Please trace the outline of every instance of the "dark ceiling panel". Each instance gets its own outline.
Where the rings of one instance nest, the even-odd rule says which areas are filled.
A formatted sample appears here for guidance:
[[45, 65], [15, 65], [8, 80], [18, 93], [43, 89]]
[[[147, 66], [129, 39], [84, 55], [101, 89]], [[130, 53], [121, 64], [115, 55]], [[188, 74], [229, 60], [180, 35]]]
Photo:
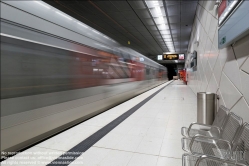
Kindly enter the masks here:
[[[157, 55], [167, 51], [168, 49], [162, 36], [158, 30], [153, 19], [151, 17], [149, 9], [147, 9], [144, 1], [135, 1], [131, 0], [123, 1], [118, 0], [114, 1], [110, 0], [100, 1], [86, 1], [72, 0], [68, 1], [60, 0], [47, 0], [45, 2], [53, 6], [90, 26], [106, 35], [111, 37], [118, 42], [139, 52], [147, 56], [149, 56], [153, 59]], [[168, 17], [167, 20], [165, 16], [165, 21], [169, 20], [170, 27], [176, 51], [182, 51], [186, 50], [190, 36], [196, 10], [197, 1], [189, 0], [165, 0], [167, 9], [167, 11], [162, 13]], [[126, 41], [131, 41], [130, 46]]]
[[128, 2], [132, 7], [134, 9], [146, 9], [146, 7], [144, 3], [142, 3], [144, 2], [140, 0], [140, 1], [129, 0]]
[[168, 14], [168, 16], [176, 15], [180, 15], [180, 11], [179, 8], [180, 10], [180, 5], [169, 5], [171, 6], [167, 6]]
[[131, 8], [129, 4], [125, 1], [119, 1], [121, 0], [117, 1], [111, 1], [112, 3], [118, 10], [124, 12], [122, 11], [127, 11], [131, 10]]
[[155, 26], [154, 25], [154, 23], [152, 19], [151, 18], [149, 19], [145, 19], [143, 20], [144, 24], [149, 25]]
[[173, 15], [175, 16], [171, 16], [167, 17], [169, 18], [169, 23], [180, 23], [180, 15]]
[[119, 12], [119, 10], [109, 1], [95, 1], [94, 3], [99, 7], [104, 10], [112, 12]]
[[131, 20], [127, 20], [134, 26], [143, 26], [143, 23], [139, 20], [141, 19], [129, 19]]
[[140, 10], [135, 10], [135, 11], [140, 18], [151, 18], [151, 17], [147, 9], [138, 9]]
[[135, 11], [130, 10], [128, 11], [123, 11], [122, 14], [125, 18], [129, 20], [129, 19], [133, 19], [137, 17], [136, 15], [137, 14], [133, 12]]

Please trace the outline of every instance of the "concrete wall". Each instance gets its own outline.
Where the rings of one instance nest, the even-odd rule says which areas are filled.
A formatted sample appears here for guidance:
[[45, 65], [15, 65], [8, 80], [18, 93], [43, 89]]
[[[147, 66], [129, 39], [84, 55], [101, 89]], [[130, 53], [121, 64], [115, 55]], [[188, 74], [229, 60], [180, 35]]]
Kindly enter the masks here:
[[[249, 57], [249, 34], [238, 41], [232, 46], [219, 50], [218, 47], [218, 18], [216, 8], [213, 6], [212, 1], [199, 1], [198, 5], [190, 43], [188, 50], [191, 54], [195, 49], [197, 52], [197, 71], [188, 71], [188, 84], [195, 94], [200, 91], [206, 91], [216, 93], [220, 96], [219, 105], [223, 105], [235, 112], [242, 117], [243, 117], [244, 121], [249, 122]], [[195, 43], [199, 39], [199, 44]]]

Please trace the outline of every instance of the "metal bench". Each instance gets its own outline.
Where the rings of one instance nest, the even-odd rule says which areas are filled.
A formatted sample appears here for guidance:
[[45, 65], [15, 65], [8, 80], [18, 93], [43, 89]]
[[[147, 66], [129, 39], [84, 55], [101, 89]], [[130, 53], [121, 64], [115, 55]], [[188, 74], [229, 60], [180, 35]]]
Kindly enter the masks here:
[[[182, 149], [185, 151], [189, 152], [193, 150], [194, 149], [199, 149], [200, 153], [204, 154], [206, 153], [202, 150], [205, 149], [205, 144], [212, 145], [210, 144], [209, 144], [211, 139], [211, 143], [215, 138], [217, 143], [218, 142], [224, 142], [224, 140], [228, 142], [233, 142], [238, 131], [241, 127], [243, 123], [243, 122], [242, 118], [231, 112], [230, 112], [225, 120], [224, 124], [221, 128], [220, 134], [216, 137], [212, 137], [201, 135], [197, 135], [191, 138], [187, 138], [187, 137], [182, 138]], [[213, 147], [211, 148], [215, 148], [217, 146], [216, 144], [212, 144]], [[222, 143], [218, 144], [221, 146], [223, 146], [223, 145]], [[226, 144], [224, 145], [224, 146], [228, 145]]]
[[222, 159], [214, 157], [206, 156], [207, 155], [198, 156], [186, 153], [186, 154], [183, 155], [182, 160], [182, 166], [248, 166], [248, 165], [231, 160]]
[[227, 141], [215, 138], [207, 138], [207, 140], [202, 142], [202, 143], [199, 142], [202, 147], [202, 151], [200, 151], [200, 147], [198, 148], [195, 147], [190, 149], [192, 154], [184, 154], [182, 158], [182, 162], [183, 166], [249, 166], [249, 125], [248, 123], [244, 123], [244, 124], [237, 134], [234, 143]]
[[[226, 107], [222, 106], [220, 106], [217, 114], [212, 125], [208, 125], [199, 123], [191, 123], [189, 127], [182, 127], [181, 132], [181, 134], [185, 137], [192, 137], [198, 134], [211, 137], [218, 137], [220, 133], [221, 128], [224, 123], [225, 119], [226, 119], [229, 112], [229, 111]], [[201, 129], [196, 129], [196, 127], [203, 127], [207, 128], [205, 130]]]

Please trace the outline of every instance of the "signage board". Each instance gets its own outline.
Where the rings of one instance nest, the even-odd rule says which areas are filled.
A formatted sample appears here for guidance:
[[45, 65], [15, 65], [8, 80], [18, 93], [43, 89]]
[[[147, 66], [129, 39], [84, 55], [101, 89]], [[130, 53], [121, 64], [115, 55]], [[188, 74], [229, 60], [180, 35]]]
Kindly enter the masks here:
[[232, 12], [239, 3], [241, 1], [237, 0], [222, 0], [221, 3], [218, 8], [219, 25], [220, 26], [225, 20]]
[[249, 1], [247, 0], [222, 0], [222, 4], [219, 7], [219, 18], [218, 39], [218, 43], [219, 49], [225, 48], [225, 47], [229, 46], [243, 37], [249, 34], [249, 20], [248, 22], [249, 14]]
[[184, 54], [179, 54], [179, 60], [184, 60], [185, 58], [184, 59]]
[[185, 59], [185, 55], [182, 53], [180, 54], [169, 54], [157, 55], [157, 60], [184, 60]]
[[178, 60], [179, 59], [179, 55], [177, 54], [164, 54], [163, 56], [163, 60]]

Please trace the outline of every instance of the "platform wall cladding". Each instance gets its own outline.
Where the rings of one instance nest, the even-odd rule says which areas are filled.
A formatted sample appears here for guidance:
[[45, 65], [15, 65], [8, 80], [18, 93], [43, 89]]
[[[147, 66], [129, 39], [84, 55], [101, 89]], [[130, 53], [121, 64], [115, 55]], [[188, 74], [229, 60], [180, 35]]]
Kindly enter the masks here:
[[[245, 36], [241, 39], [237, 41], [231, 46], [218, 50], [218, 17], [216, 7], [213, 6], [212, 1], [199, 1], [198, 5], [193, 29], [192, 31], [190, 44], [188, 50], [191, 54], [195, 49], [197, 52], [197, 69], [196, 71], [189, 69], [188, 72], [188, 84], [195, 94], [200, 91], [216, 93], [220, 96], [219, 105], [224, 105], [232, 111], [243, 117], [244, 121], [249, 122], [249, 35]], [[185, 63], [187, 67], [189, 63]]]

